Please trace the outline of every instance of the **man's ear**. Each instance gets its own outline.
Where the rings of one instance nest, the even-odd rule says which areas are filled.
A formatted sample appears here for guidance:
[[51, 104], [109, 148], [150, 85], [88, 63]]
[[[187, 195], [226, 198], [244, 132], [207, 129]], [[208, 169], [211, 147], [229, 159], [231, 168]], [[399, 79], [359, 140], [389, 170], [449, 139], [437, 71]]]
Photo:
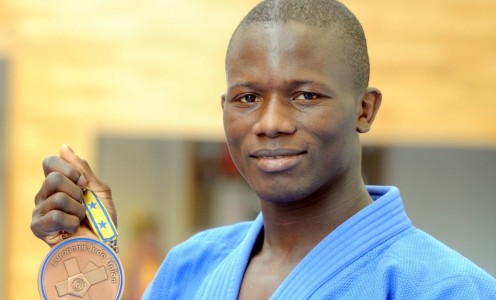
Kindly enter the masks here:
[[223, 111], [224, 109], [225, 102], [226, 98], [226, 95], [224, 94], [222, 95], [221, 96], [221, 105]]
[[370, 87], [366, 89], [365, 93], [360, 101], [358, 109], [357, 132], [361, 133], [365, 133], [369, 131], [377, 113], [381, 104], [382, 98], [382, 93], [378, 89]]

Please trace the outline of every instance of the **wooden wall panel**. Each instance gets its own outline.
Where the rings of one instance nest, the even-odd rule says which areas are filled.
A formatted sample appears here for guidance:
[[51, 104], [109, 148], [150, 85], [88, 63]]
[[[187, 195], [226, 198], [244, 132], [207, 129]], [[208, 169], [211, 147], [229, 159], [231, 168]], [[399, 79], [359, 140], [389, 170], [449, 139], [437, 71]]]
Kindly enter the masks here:
[[[59, 144], [69, 143], [83, 156], [93, 161], [95, 137], [102, 132], [153, 135], [166, 135], [222, 139], [220, 95], [225, 89], [223, 69], [224, 53], [230, 34], [240, 19], [256, 1], [199, 0], [141, 1], [68, 1], [0, 0], [0, 55], [7, 57], [11, 66], [7, 129], [7, 239], [6, 299], [37, 299], [36, 277], [38, 265], [48, 249], [31, 235], [29, 226], [34, 196], [42, 180], [41, 161], [44, 156], [57, 153]], [[372, 66], [372, 84], [382, 89], [384, 96], [383, 106], [372, 132], [363, 138], [369, 143], [410, 143], [496, 146], [495, 102], [492, 97], [496, 79], [496, 2], [488, 0], [392, 1], [380, 0], [374, 1], [344, 0], [354, 10], [364, 25], [368, 37]]]
[[357, 14], [363, 18], [368, 36], [372, 67], [372, 84], [381, 88], [384, 93], [383, 106], [372, 134], [367, 137], [369, 141], [385, 143], [411, 143], [469, 145], [495, 145], [496, 137], [496, 120], [491, 111], [496, 105], [491, 95], [496, 82], [496, 20], [494, 16], [496, 9], [496, 3], [487, 0], [472, 1], [456, 0], [454, 1], [418, 1], [409, 3], [385, 1], [376, 1], [377, 6], [373, 8], [363, 5], [356, 5]]

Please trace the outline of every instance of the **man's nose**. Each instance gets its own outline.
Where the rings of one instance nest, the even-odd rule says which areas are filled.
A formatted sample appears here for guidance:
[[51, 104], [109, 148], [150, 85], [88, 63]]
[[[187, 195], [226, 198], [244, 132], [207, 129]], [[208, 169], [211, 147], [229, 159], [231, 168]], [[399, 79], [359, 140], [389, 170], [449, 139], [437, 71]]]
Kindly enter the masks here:
[[257, 112], [257, 119], [253, 127], [253, 132], [259, 136], [266, 136], [272, 138], [285, 134], [287, 135], [295, 132], [296, 128], [294, 118], [294, 109], [288, 100], [277, 96], [274, 96], [268, 99], [264, 99], [260, 107]]

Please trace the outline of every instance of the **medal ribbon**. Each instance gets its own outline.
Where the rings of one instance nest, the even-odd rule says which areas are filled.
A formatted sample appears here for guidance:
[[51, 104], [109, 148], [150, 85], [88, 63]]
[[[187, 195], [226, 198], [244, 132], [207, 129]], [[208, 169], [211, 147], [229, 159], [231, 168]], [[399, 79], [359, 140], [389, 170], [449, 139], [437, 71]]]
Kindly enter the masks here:
[[85, 189], [83, 192], [83, 205], [85, 209], [85, 213], [88, 220], [91, 228], [101, 241], [110, 245], [116, 245], [118, 236], [117, 230], [108, 212], [102, 202], [98, 198], [94, 192], [89, 189]]

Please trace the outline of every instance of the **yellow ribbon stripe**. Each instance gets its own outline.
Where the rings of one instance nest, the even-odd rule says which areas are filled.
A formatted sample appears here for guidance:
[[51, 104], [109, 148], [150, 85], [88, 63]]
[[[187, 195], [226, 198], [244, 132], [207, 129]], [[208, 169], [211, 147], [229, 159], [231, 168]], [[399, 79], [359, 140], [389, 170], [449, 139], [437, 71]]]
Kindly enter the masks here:
[[102, 241], [106, 243], [117, 240], [118, 235], [117, 230], [111, 218], [102, 202], [98, 198], [91, 190], [85, 188], [83, 196], [83, 203], [85, 210], [86, 216], [90, 224], [90, 226], [95, 233]]

